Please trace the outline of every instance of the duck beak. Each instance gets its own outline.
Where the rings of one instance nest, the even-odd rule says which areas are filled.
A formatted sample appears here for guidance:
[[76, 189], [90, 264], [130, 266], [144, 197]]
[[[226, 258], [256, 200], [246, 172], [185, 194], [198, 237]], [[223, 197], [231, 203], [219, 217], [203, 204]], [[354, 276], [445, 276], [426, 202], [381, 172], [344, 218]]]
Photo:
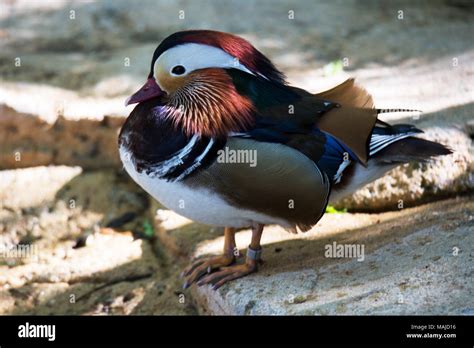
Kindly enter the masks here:
[[150, 77], [147, 81], [138, 91], [128, 98], [127, 98], [125, 102], [125, 106], [132, 104], [139, 103], [162, 95], [165, 93], [161, 89], [156, 82], [154, 78]]

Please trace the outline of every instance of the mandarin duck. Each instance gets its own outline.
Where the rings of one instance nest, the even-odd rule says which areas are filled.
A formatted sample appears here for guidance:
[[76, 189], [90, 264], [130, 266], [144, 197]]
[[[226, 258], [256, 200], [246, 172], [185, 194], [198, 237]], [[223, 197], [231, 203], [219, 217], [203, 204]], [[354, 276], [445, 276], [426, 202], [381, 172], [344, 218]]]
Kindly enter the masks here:
[[[262, 251], [260, 241], [265, 224], [277, 224], [291, 232], [308, 231], [320, 220], [328, 204], [346, 197], [400, 164], [412, 161], [425, 161], [433, 156], [449, 154], [450, 150], [443, 145], [416, 137], [422, 131], [409, 124], [391, 125], [378, 119], [378, 115], [388, 110], [375, 108], [372, 97], [351, 79], [329, 90], [315, 94], [288, 84], [283, 75], [268, 58], [243, 38], [227, 33], [208, 30], [189, 30], [175, 33], [163, 40], [154, 52], [147, 81], [141, 89], [127, 99], [126, 105], [138, 103], [124, 123], [119, 135], [119, 153], [125, 169], [134, 181], [164, 206], [190, 219], [204, 224], [224, 227], [223, 255], [197, 259], [183, 271], [185, 289], [195, 282], [199, 285], [210, 284], [215, 290], [229, 281], [257, 271]], [[234, 232], [242, 228], [251, 228], [252, 234], [244, 263], [239, 264]], [[408, 111], [403, 109], [387, 111]]]

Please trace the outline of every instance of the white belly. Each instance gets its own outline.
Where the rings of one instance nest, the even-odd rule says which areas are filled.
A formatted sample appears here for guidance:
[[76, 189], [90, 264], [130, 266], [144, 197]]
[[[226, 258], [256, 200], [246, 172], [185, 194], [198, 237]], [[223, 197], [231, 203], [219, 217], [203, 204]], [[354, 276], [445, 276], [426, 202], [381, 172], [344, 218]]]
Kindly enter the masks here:
[[287, 221], [248, 210], [235, 207], [231, 205], [217, 194], [208, 190], [202, 189], [192, 189], [179, 182], [171, 182], [149, 176], [144, 173], [138, 173], [129, 158], [130, 158], [125, 149], [122, 146], [119, 151], [121, 159], [127, 172], [132, 178], [139, 185], [154, 198], [169, 209], [192, 220], [206, 224], [211, 225], [233, 227], [237, 228], [250, 226], [255, 223], [268, 224], [277, 224], [287, 228], [292, 227]]

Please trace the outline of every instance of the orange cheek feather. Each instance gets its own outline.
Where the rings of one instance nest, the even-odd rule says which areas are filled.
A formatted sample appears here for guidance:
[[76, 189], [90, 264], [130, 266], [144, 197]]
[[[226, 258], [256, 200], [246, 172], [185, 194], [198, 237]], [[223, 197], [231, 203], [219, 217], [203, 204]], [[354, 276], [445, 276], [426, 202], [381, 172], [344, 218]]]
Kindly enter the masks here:
[[169, 94], [173, 93], [186, 83], [186, 76], [172, 76], [167, 72], [163, 70], [161, 70], [156, 73], [156, 80], [159, 81], [159, 84], [162, 89]]
[[247, 130], [254, 122], [253, 114], [254, 110], [252, 102], [246, 97], [238, 93], [229, 75], [221, 69], [211, 68], [199, 70], [184, 77], [175, 78], [170, 76], [160, 80], [161, 87], [171, 90], [169, 105], [176, 109], [180, 108], [181, 112], [173, 112], [169, 114], [176, 126], [182, 128], [188, 135], [197, 134], [210, 137], [226, 137], [229, 132], [237, 132]]

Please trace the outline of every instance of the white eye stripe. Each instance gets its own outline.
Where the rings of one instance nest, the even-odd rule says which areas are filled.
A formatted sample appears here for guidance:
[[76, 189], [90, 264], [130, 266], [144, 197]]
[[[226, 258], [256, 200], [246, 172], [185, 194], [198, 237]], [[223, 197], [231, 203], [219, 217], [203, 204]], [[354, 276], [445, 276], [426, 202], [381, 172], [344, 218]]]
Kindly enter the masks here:
[[[241, 70], [253, 75], [256, 75], [249, 70], [246, 66], [240, 63], [237, 58], [233, 57], [223, 50], [212, 46], [202, 44], [188, 43], [173, 47], [166, 51], [156, 60], [154, 68], [156, 72], [160, 68], [175, 76], [182, 76], [199, 69], [210, 68], [233, 68]], [[171, 71], [176, 65], [182, 65], [185, 69], [185, 73], [180, 75], [173, 74]]]

